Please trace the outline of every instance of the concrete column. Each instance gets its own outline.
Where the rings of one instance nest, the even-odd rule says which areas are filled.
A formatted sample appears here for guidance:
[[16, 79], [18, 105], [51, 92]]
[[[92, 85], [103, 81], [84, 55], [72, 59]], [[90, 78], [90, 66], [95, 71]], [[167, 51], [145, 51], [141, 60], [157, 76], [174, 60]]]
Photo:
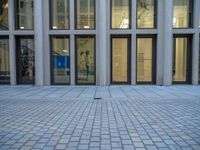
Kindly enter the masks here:
[[99, 69], [99, 75], [100, 85], [106, 85], [106, 77], [107, 79], [106, 73], [108, 61], [107, 56], [107, 32], [107, 3], [110, 1], [104, 0], [100, 0], [98, 1], [97, 2], [99, 7], [99, 11], [97, 15], [99, 21], [98, 22], [99, 26], [98, 27], [98, 42], [97, 40], [98, 45], [99, 57], [98, 55], [100, 61], [99, 62], [99, 68], [96, 69]]
[[199, 65], [198, 67], [199, 63], [199, 31], [198, 33], [199, 27], [199, 16], [200, 2], [199, 0], [195, 0], [194, 3], [194, 28], [196, 31], [193, 36], [193, 44], [192, 48], [193, 46], [192, 59], [192, 84], [196, 85], [197, 83], [198, 85], [198, 81]]
[[163, 0], [163, 6], [164, 4], [163, 13], [164, 20], [163, 23], [164, 23], [163, 26], [162, 30], [163, 34], [162, 38], [163, 42], [163, 62], [164, 60], [163, 69], [163, 85], [171, 85], [172, 83], [172, 61], [173, 43], [173, 31], [172, 27], [173, 13], [173, 0]]
[[35, 84], [39, 86], [45, 85], [44, 84], [44, 72], [43, 53], [43, 23], [42, 2], [44, 1], [40, 0], [34, 0], [34, 26], [35, 34], [34, 38], [35, 42]]
[[10, 60], [10, 81], [11, 85], [15, 85], [16, 83], [16, 60], [15, 45], [15, 38], [13, 34], [14, 30], [14, 4], [13, 0], [8, 0], [9, 7], [8, 11], [9, 21], [9, 48], [10, 58], [9, 56]]

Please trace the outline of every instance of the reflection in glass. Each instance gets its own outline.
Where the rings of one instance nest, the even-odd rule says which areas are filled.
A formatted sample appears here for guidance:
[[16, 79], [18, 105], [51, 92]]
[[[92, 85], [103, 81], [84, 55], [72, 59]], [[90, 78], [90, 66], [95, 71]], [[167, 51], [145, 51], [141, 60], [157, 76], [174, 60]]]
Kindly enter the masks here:
[[175, 38], [174, 56], [173, 69], [173, 81], [178, 82], [186, 82], [187, 70], [187, 52], [188, 42], [188, 38], [184, 37], [177, 37], [179, 38]]
[[95, 0], [76, 0], [76, 29], [94, 29], [95, 27]]
[[127, 83], [128, 81], [128, 58], [127, 60], [128, 52], [128, 38], [122, 38], [114, 37], [116, 38], [112, 38], [112, 82], [116, 83], [118, 82]]
[[1, 38], [0, 36], [0, 84], [9, 84], [10, 82], [10, 70], [9, 55], [9, 40], [5, 38]]
[[19, 29], [23, 30], [24, 29], [33, 29], [34, 27], [34, 17], [33, 13], [34, 9], [34, 4], [33, 0], [16, 0], [16, 8], [17, 6], [16, 11], [16, 28]]
[[130, 0], [112, 0], [112, 14], [111, 12], [112, 16], [112, 28], [124, 28], [126, 29], [130, 27], [130, 20], [129, 15], [130, 9], [129, 5], [130, 7]]
[[190, 23], [191, 17], [190, 12], [191, 14], [190, 6], [192, 2], [191, 1], [193, 0], [174, 0], [173, 13], [173, 27], [176, 28], [186, 28], [190, 27]]
[[155, 18], [154, 19], [155, 15], [155, 0], [137, 0], [137, 28], [154, 28], [155, 24], [154, 22]]
[[153, 44], [152, 38], [137, 38], [137, 82], [152, 82], [152, 55], [153, 47], [152, 42]]
[[8, 0], [0, 0], [0, 30], [7, 30], [8, 28]]
[[17, 50], [18, 56], [18, 63], [17, 67], [18, 71], [18, 80], [19, 84], [33, 84], [35, 80], [35, 66], [34, 49], [34, 40], [32, 39], [20, 38], [18, 42], [19, 42], [18, 44], [19, 46]]
[[95, 46], [95, 38], [91, 36], [77, 36], [76, 41], [76, 64], [77, 64], [76, 68], [77, 74], [76, 72], [77, 80], [76, 78], [77, 84], [94, 84], [95, 82]]
[[69, 42], [69, 38], [67, 37], [52, 37], [52, 53], [51, 51], [52, 59], [52, 65], [54, 65], [50, 68], [52, 68], [52, 79], [54, 84], [69, 84], [70, 82], [70, 57]]
[[51, 14], [51, 29], [69, 29], [69, 0], [51, 0], [51, 12], [50, 10]]

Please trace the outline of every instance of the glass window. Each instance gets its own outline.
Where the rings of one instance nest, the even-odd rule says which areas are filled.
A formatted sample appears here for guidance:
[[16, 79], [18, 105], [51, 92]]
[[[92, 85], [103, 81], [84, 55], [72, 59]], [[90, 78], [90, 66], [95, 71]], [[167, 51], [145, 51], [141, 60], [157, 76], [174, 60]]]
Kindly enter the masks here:
[[8, 0], [0, 0], [0, 30], [8, 30]]
[[10, 70], [9, 55], [9, 42], [8, 38], [0, 37], [0, 84], [9, 84], [10, 82]]
[[173, 27], [176, 28], [188, 28], [192, 26], [192, 12], [194, 9], [192, 7], [192, 0], [174, 0], [173, 3], [174, 1], [173, 12]]
[[26, 37], [18, 37], [17, 40], [17, 49], [16, 53], [17, 59], [17, 76], [18, 84], [34, 84], [35, 80], [35, 64], [34, 47], [34, 41], [33, 37], [28, 37], [24, 36]]
[[156, 58], [154, 56], [153, 58], [154, 52], [154, 42], [152, 37], [141, 37], [137, 38], [137, 81], [138, 83], [142, 82], [146, 82], [150, 83], [155, 81], [152, 80], [155, 79], [154, 71], [155, 65], [155, 60], [152, 60]]
[[52, 38], [52, 42], [51, 59], [51, 64], [52, 80], [52, 84], [69, 84], [70, 82], [70, 54], [69, 39], [68, 37], [60, 36], [53, 36]]
[[137, 0], [137, 28], [155, 28], [156, 24], [155, 26], [155, 18], [156, 14], [155, 10], [156, 6], [156, 0]]
[[188, 37], [183, 37], [179, 36], [174, 38], [174, 45], [173, 62], [173, 80], [175, 83], [178, 82], [188, 83], [190, 78], [190, 73], [187, 73], [191, 71], [187, 69], [191, 69], [190, 65], [191, 61], [191, 49], [189, 49], [190, 41], [189, 43]]
[[75, 11], [76, 17], [76, 29], [94, 29], [95, 27], [95, 0], [76, 0], [76, 13]]
[[111, 27], [114, 28], [125, 29], [130, 28], [130, 0], [112, 0], [112, 5], [111, 3], [112, 10], [111, 14], [112, 16]]
[[51, 29], [69, 29], [69, 0], [50, 0], [50, 4], [51, 8], [50, 12], [51, 14]]
[[129, 67], [129, 59], [128, 59], [130, 55], [129, 54], [129, 38], [127, 37], [112, 37], [112, 62], [111, 66], [112, 70], [112, 77], [111, 82], [114, 83], [128, 83], [129, 81], [129, 71], [128, 73]]
[[94, 36], [77, 36], [76, 39], [76, 84], [95, 84], [95, 40]]
[[30, 30], [34, 28], [34, 4], [33, 0], [16, 0], [16, 27], [17, 29], [26, 30]]

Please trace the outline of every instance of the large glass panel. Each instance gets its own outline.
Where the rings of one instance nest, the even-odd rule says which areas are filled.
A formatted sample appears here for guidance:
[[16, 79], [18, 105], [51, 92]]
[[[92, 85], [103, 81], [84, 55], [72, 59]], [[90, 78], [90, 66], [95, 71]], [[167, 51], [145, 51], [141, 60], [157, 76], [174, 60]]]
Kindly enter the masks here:
[[69, 0], [50, 0], [51, 5], [50, 3], [51, 8], [50, 13], [51, 11], [51, 29], [69, 29]]
[[6, 84], [10, 83], [10, 70], [9, 55], [9, 42], [8, 38], [4, 38], [0, 37], [0, 84]]
[[155, 17], [155, 6], [156, 8], [155, 3], [156, 5], [155, 1], [157, 0], [137, 0], [137, 28], [154, 28], [155, 26], [155, 21], [154, 23]]
[[8, 0], [0, 0], [0, 30], [7, 30], [8, 28]]
[[140, 37], [142, 38], [137, 38], [137, 82], [152, 82], [152, 75], [153, 69], [152, 71], [153, 66], [151, 65], [153, 65], [152, 61], [153, 63], [152, 57], [153, 59], [153, 39], [151, 38], [144, 38]]
[[58, 37], [54, 36], [56, 37], [52, 37], [52, 46], [51, 57], [51, 61], [52, 67], [51, 65], [52, 73], [52, 83], [55, 84], [69, 84], [70, 82], [70, 53], [69, 42], [69, 38], [67, 37]]
[[33, 0], [16, 0], [16, 28], [18, 29], [25, 30], [23, 29], [27, 30], [27, 29], [29, 30], [34, 28], [34, 4]]
[[129, 80], [128, 75], [128, 60], [129, 40], [127, 37], [113, 37], [112, 40], [112, 73], [112, 83], [128, 83]]
[[95, 27], [95, 0], [76, 0], [76, 29], [94, 29]]
[[188, 38], [186, 37], [176, 37], [174, 40], [174, 54], [173, 71], [173, 81], [178, 82], [186, 82], [187, 78], [187, 54], [188, 42]]
[[130, 0], [112, 0], [112, 13], [111, 11], [112, 19], [112, 28], [116, 28], [125, 29], [130, 28]]
[[192, 13], [193, 9], [191, 9], [192, 4], [192, 0], [174, 0], [173, 3], [174, 1], [173, 12], [173, 27], [176, 28], [187, 28], [191, 27], [191, 21]]
[[18, 84], [34, 84], [35, 78], [35, 66], [34, 49], [34, 40], [31, 38], [26, 38], [22, 37], [24, 38], [18, 38], [17, 41], [17, 72]]
[[95, 84], [95, 40], [94, 36], [77, 36], [76, 39], [76, 83], [79, 84]]

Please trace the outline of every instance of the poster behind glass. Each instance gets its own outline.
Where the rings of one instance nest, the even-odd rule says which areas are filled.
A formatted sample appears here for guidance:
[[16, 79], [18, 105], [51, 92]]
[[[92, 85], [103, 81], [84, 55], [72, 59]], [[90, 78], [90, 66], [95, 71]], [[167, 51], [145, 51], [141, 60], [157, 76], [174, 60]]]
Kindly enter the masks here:
[[8, 30], [8, 0], [0, 0], [0, 30]]
[[76, 83], [79, 84], [95, 84], [95, 38], [92, 36], [78, 36], [76, 39], [76, 75]]

